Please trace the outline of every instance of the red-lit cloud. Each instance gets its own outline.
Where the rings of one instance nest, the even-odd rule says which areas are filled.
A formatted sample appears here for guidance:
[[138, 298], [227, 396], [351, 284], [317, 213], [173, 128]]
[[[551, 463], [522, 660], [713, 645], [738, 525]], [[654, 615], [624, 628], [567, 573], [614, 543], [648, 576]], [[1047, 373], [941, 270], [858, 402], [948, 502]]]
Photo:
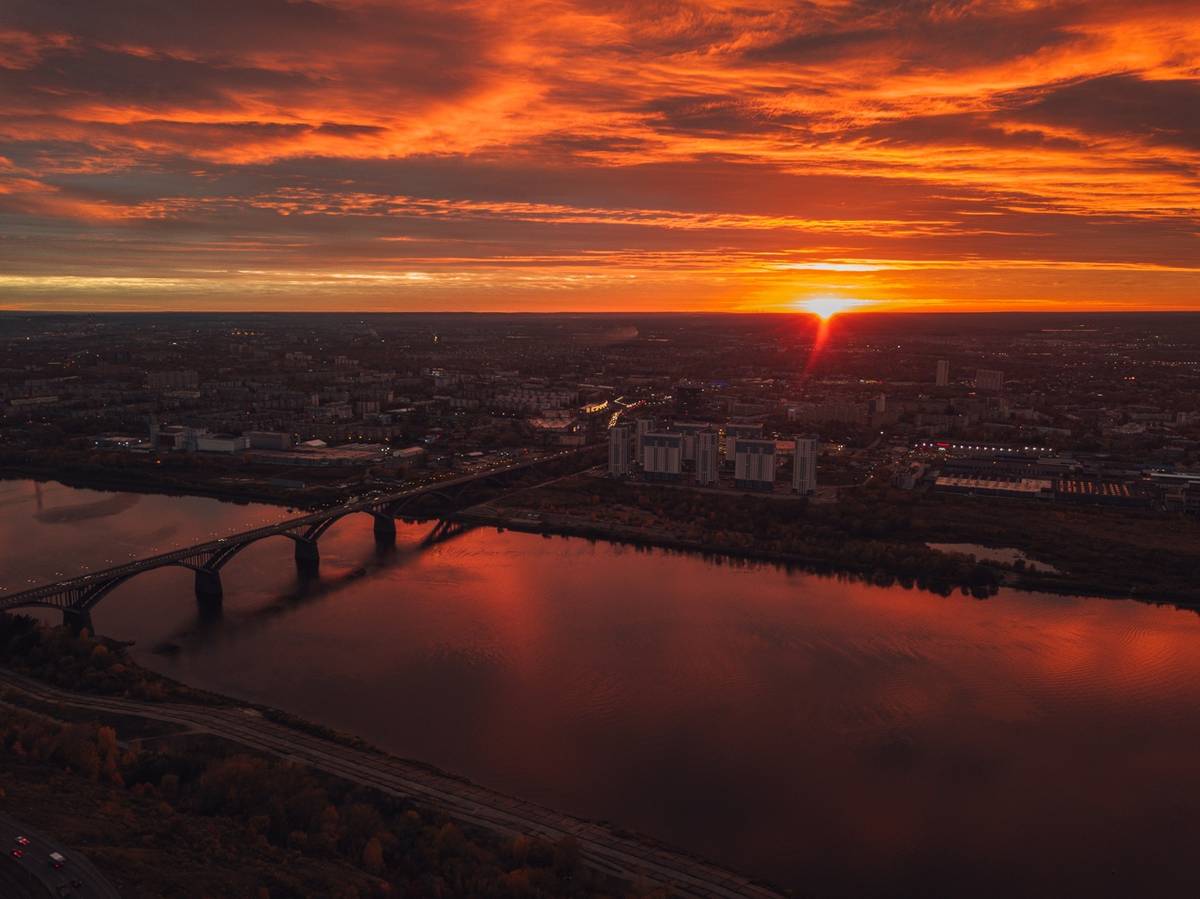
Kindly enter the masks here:
[[296, 308], [786, 308], [813, 296], [838, 296], [908, 307], [1003, 308], [1189, 308], [1200, 304], [1200, 8], [1193, 1], [810, 0], [806, 2], [593, 0], [359, 2], [355, 0], [62, 0], [12, 0], [0, 14], [0, 307]]

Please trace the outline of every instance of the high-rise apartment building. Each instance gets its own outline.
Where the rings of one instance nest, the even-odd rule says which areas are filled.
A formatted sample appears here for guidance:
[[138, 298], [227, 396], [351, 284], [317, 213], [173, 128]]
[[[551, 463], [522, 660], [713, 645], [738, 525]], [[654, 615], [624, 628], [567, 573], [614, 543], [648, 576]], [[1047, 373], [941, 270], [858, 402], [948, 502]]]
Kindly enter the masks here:
[[944, 387], [948, 386], [949, 380], [949, 360], [938, 360], [936, 370], [936, 387]]
[[608, 474], [612, 477], [627, 477], [630, 473], [633, 458], [632, 453], [632, 429], [627, 425], [616, 425], [609, 430], [609, 443]]
[[720, 460], [720, 445], [718, 431], [711, 429], [707, 429], [698, 432], [695, 436], [696, 446], [696, 481], [697, 485], [713, 486], [717, 485], [719, 480]]
[[733, 440], [735, 468], [735, 483], [737, 487], [745, 489], [769, 491], [773, 489], [775, 477], [775, 466], [776, 444], [773, 439], [761, 439], [738, 437]]
[[805, 494], [813, 494], [816, 489], [816, 471], [818, 444], [817, 438], [809, 436], [796, 436], [793, 460], [792, 487], [794, 493]]
[[642, 436], [642, 452], [641, 461], [644, 475], [647, 480], [677, 481], [681, 478], [682, 446], [682, 435], [676, 433], [660, 432], [651, 432]]
[[648, 434], [657, 430], [656, 422], [654, 418], [638, 418], [636, 421], [635, 456], [639, 463], [642, 461], [644, 445], [644, 437]]
[[724, 426], [724, 452], [727, 460], [733, 460], [735, 453], [734, 443], [738, 438], [761, 439], [763, 434], [763, 424], [759, 422], [748, 423], [740, 422], [730, 422]]

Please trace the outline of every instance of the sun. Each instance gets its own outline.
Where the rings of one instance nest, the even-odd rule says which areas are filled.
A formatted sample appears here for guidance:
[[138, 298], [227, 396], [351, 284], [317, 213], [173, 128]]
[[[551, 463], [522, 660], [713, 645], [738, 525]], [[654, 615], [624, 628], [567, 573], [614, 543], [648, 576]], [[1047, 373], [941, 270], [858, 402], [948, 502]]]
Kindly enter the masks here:
[[797, 303], [797, 308], [817, 316], [823, 321], [827, 320], [840, 313], [865, 305], [867, 301], [856, 299], [827, 296], [821, 296], [808, 299]]

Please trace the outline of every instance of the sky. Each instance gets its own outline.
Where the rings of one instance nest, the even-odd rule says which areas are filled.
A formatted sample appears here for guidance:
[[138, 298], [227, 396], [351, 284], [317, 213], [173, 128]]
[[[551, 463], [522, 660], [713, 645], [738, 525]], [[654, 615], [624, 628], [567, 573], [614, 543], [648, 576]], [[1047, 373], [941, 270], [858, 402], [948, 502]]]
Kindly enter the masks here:
[[7, 0], [0, 7], [0, 309], [429, 310], [676, 310], [785, 311], [809, 303], [855, 302], [883, 310], [1200, 309], [1200, 4], [1193, 0], [793, 0], [416, 0], [384, 3], [341, 0]]

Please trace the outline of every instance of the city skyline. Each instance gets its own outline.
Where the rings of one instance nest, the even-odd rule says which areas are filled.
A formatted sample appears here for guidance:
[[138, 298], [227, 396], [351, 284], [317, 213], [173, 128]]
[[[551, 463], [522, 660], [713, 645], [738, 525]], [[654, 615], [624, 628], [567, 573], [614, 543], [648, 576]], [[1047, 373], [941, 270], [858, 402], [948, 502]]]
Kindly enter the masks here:
[[401, 3], [321, 2], [37, 3], [20, 0], [0, 18], [0, 310], [184, 310], [773, 311], [854, 306], [872, 310], [1196, 309], [1199, 133], [1189, 112], [1200, 105], [1200, 9], [1194, 3], [1032, 2], [671, 2]]

